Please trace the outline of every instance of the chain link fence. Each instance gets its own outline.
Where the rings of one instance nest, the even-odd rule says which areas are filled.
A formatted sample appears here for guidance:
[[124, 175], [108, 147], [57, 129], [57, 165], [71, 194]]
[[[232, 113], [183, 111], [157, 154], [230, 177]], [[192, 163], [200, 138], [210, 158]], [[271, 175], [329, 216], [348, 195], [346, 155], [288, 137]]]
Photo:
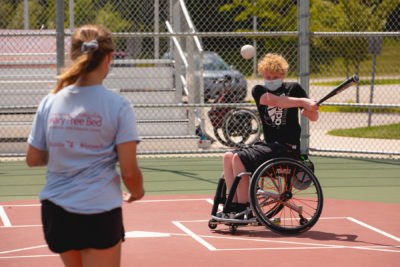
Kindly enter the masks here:
[[[138, 121], [138, 129], [143, 141], [138, 149], [139, 154], [214, 153], [232, 149], [237, 144], [250, 144], [263, 137], [251, 93], [253, 85], [264, 83], [257, 73], [257, 62], [268, 52], [281, 53], [288, 61], [291, 67], [286, 81], [298, 81], [309, 93], [310, 97], [318, 99], [354, 73], [360, 77], [360, 82], [321, 106], [320, 119], [316, 122], [302, 121], [303, 131], [302, 138], [303, 148], [316, 155], [347, 155], [385, 157], [398, 157], [400, 149], [400, 53], [400, 3], [396, 0], [383, 0], [378, 2], [313, 0], [296, 2], [271, 0], [237, 1], [130, 0], [120, 1], [73, 0], [65, 1], [26, 0], [0, 0], [0, 90], [0, 156], [24, 156], [26, 141], [36, 108], [42, 98], [55, 86], [57, 74], [63, 62], [68, 63], [70, 36], [74, 29], [82, 25], [92, 23], [106, 25], [114, 34], [117, 47], [112, 70], [104, 82], [106, 87], [128, 98], [134, 106]], [[239, 55], [240, 47], [251, 43], [256, 49], [256, 57], [246, 60]]]

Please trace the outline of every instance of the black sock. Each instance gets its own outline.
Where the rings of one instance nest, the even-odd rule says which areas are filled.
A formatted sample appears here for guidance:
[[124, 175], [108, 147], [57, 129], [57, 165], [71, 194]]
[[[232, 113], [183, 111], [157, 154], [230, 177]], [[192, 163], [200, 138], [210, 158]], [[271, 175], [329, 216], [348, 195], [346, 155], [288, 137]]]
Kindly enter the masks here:
[[235, 212], [241, 212], [247, 209], [250, 205], [249, 203], [232, 203], [232, 211]]

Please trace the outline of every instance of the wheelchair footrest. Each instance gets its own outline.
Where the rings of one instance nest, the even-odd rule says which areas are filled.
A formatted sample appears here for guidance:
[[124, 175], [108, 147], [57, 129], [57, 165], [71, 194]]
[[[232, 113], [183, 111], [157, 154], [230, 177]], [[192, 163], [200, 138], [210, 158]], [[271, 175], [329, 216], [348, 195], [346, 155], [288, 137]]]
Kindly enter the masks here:
[[259, 225], [259, 222], [255, 219], [257, 218], [245, 219], [240, 219], [226, 218], [222, 218], [217, 216], [213, 216], [212, 214], [211, 218], [218, 224], [240, 224], [249, 225], [247, 224], [255, 225]]

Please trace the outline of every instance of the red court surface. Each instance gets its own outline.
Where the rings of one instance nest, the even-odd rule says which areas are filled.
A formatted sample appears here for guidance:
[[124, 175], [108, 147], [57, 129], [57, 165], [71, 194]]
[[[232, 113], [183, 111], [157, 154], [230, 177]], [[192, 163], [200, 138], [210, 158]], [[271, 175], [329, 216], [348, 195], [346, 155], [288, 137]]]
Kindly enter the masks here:
[[[123, 245], [122, 258], [122, 266], [231, 266], [345, 266], [398, 266], [400, 259], [400, 205], [344, 200], [325, 200], [323, 212], [321, 218], [311, 230], [296, 237], [280, 236], [263, 227], [239, 227], [235, 235], [230, 234], [228, 226], [219, 225], [216, 230], [210, 230], [207, 225], [211, 208], [212, 196], [151, 196], [137, 202], [123, 205], [126, 240]], [[37, 201], [0, 202], [0, 266], [62, 266], [59, 256], [49, 251], [43, 238], [40, 219], [40, 207]]]

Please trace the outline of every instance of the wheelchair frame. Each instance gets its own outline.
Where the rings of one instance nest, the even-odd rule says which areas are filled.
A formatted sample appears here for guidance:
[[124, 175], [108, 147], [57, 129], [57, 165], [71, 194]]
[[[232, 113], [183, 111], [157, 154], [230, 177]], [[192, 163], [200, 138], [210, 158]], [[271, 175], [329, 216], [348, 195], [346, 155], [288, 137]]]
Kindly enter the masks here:
[[[248, 172], [241, 173], [236, 176], [230, 189], [228, 195], [225, 180], [223, 172], [220, 178], [218, 184], [211, 213], [211, 218], [208, 223], [209, 229], [216, 229], [217, 225], [222, 224], [229, 226], [230, 232], [234, 234], [238, 226], [259, 226], [263, 225], [267, 228], [280, 234], [287, 235], [296, 235], [309, 230], [318, 220], [322, 211], [323, 203], [323, 197], [322, 190], [317, 178], [313, 172], [313, 165], [306, 155], [301, 155], [299, 160], [290, 158], [282, 157], [269, 160], [260, 165], [254, 173]], [[251, 176], [249, 190], [249, 207], [240, 212], [234, 212], [232, 208], [232, 201], [236, 193], [237, 187], [241, 179], [246, 175]], [[223, 206], [222, 212], [217, 212], [221, 203]], [[310, 194], [315, 194], [314, 198], [309, 198]], [[290, 218], [285, 218], [286, 214], [289, 214]], [[281, 217], [285, 217], [282, 222]]]

